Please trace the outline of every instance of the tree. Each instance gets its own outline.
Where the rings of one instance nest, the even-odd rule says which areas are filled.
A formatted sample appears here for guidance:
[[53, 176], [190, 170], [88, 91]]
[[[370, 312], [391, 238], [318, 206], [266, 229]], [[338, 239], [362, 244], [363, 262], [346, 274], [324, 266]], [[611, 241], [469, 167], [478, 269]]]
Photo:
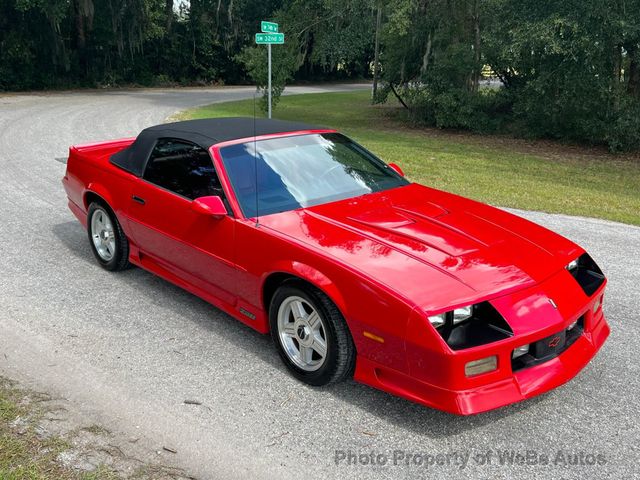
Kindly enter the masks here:
[[[295, 50], [295, 44], [272, 45], [272, 106], [275, 108], [285, 87], [286, 82], [290, 80], [299, 66], [299, 62]], [[267, 47], [263, 45], [245, 47], [245, 48], [237, 58], [242, 63], [259, 90], [263, 92], [260, 102], [260, 107], [263, 112], [267, 112], [268, 108], [268, 99], [267, 94], [268, 76]]]
[[[527, 0], [393, 0], [387, 4], [389, 12], [382, 35], [383, 96], [394, 93], [409, 110], [409, 117], [414, 121], [431, 125], [486, 131], [505, 129], [530, 136], [540, 136], [608, 144], [611, 149], [635, 148], [640, 142], [640, 0], [633, 0], [572, 2]], [[479, 89], [481, 73], [485, 65], [502, 80], [503, 88], [496, 90]]]

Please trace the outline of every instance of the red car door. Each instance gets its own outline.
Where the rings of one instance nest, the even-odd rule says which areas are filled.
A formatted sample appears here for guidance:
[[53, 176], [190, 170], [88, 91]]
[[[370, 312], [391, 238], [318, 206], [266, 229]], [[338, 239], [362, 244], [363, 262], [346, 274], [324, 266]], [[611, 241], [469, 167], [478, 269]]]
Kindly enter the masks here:
[[143, 256], [147, 256], [164, 268], [196, 286], [207, 291], [227, 303], [234, 304], [236, 297], [237, 272], [234, 261], [234, 248], [235, 218], [228, 216], [218, 219], [192, 210], [192, 200], [199, 197], [213, 195], [225, 197], [210, 157], [206, 150], [185, 141], [170, 139], [161, 139], [157, 143], [148, 162], [143, 178], [137, 180], [133, 187], [128, 211], [133, 237]]

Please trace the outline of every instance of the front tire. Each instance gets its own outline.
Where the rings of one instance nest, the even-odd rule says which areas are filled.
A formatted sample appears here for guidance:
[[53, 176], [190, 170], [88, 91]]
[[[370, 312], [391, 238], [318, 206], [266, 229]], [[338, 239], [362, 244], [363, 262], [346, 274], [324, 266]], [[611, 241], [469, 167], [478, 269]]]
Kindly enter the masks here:
[[89, 206], [87, 216], [87, 231], [92, 251], [98, 262], [105, 269], [111, 271], [117, 271], [127, 269], [130, 265], [128, 260], [129, 254], [129, 246], [128, 241], [117, 219], [111, 210], [101, 203], [93, 202]]
[[285, 364], [295, 377], [309, 385], [320, 386], [341, 381], [351, 376], [355, 365], [355, 347], [345, 320], [337, 307], [322, 291], [300, 282], [289, 282], [280, 287], [275, 293], [271, 302], [269, 313], [271, 335], [277, 350]]

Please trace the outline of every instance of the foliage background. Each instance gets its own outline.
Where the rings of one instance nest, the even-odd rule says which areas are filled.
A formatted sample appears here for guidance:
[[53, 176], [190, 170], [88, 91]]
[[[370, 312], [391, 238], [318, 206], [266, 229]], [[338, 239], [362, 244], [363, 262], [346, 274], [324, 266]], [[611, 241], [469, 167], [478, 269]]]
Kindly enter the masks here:
[[608, 146], [612, 151], [640, 149], [640, 0], [190, 0], [0, 0], [0, 90], [91, 87], [127, 85], [202, 85], [222, 83], [254, 83], [261, 87], [266, 84], [266, 49], [252, 44], [261, 19], [279, 21], [288, 43], [274, 48], [276, 100], [287, 82], [376, 77], [380, 81], [373, 98], [378, 103], [395, 96], [406, 108], [406, 119], [414, 124], [486, 132], [506, 132], [521, 136], [553, 138]]

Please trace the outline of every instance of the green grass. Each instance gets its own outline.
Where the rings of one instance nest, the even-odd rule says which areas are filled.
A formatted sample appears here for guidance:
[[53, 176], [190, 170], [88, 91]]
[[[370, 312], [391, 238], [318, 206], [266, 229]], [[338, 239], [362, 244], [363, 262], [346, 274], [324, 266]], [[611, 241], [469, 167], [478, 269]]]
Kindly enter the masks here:
[[[33, 417], [37, 417], [41, 413], [22, 404], [22, 393], [6, 380], [0, 378], [0, 479], [7, 480], [29, 479], [34, 480], [53, 478], [68, 479], [73, 477], [55, 461], [59, 453], [67, 448], [66, 443], [60, 439], [54, 438], [41, 439], [35, 434]], [[28, 422], [28, 427], [21, 431], [17, 431], [10, 426], [17, 419], [23, 419]]]
[[[274, 118], [303, 121], [336, 128], [355, 139], [386, 161], [399, 164], [411, 180], [499, 206], [602, 218], [640, 226], [640, 162], [637, 158], [617, 157], [600, 150], [589, 150], [546, 142], [529, 142], [503, 137], [448, 133], [432, 129], [410, 129], [402, 122], [397, 108], [370, 106], [368, 90], [355, 92], [314, 94], [283, 97], [274, 112]], [[253, 100], [216, 104], [183, 112], [179, 118], [199, 118], [253, 115]]]
[[[54, 436], [44, 438], [38, 435], [35, 428], [43, 413], [39, 406], [30, 401], [24, 401], [30, 394], [16, 388], [12, 383], [0, 377], [0, 480], [110, 480], [116, 478], [107, 468], [99, 468], [96, 472], [88, 473], [74, 472], [64, 467], [58, 462], [57, 458], [60, 453], [70, 448], [70, 444], [66, 439]], [[25, 423], [24, 428], [16, 428], [13, 424], [18, 419]]]
[[[150, 480], [188, 477], [182, 470], [158, 464], [144, 463], [132, 457], [127, 457], [117, 446], [107, 445], [120, 452], [121, 456], [117, 454], [105, 464], [100, 464], [90, 471], [79, 470], [71, 465], [65, 465], [60, 457], [61, 453], [66, 452], [72, 458], [76, 455], [84, 456], [102, 451], [107, 452], [104, 441], [96, 441], [96, 437], [112, 437], [108, 429], [96, 424], [69, 430], [57, 436], [42, 430], [43, 420], [47, 414], [59, 409], [45, 406], [49, 397], [43, 394], [17, 388], [10, 380], [0, 377], [0, 480]], [[86, 437], [78, 443], [78, 435], [88, 433], [95, 437]]]

